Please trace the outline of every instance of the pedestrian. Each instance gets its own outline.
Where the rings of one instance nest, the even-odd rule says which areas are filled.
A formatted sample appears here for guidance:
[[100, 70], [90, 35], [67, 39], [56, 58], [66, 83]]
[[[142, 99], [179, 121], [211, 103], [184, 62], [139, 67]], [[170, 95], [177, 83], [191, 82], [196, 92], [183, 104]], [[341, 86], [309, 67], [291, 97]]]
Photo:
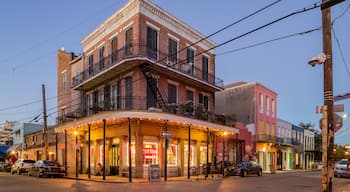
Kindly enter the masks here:
[[98, 163], [97, 167], [97, 171], [95, 175], [97, 176], [101, 176], [104, 168], [103, 167], [101, 164], [102, 163]]

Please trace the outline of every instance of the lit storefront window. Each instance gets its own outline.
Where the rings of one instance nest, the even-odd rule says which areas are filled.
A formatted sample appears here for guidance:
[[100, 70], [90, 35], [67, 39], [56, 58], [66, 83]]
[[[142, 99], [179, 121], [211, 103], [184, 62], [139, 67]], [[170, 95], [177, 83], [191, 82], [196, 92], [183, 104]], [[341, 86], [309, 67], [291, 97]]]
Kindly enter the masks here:
[[172, 144], [168, 147], [167, 154], [167, 164], [170, 166], [177, 166], [177, 145], [173, 144]]
[[144, 161], [144, 165], [155, 164], [159, 163], [158, 162], [158, 144], [156, 143], [144, 142], [143, 147]]
[[[135, 160], [135, 153], [136, 155], [135, 148], [135, 142], [132, 142], [131, 145], [131, 162], [132, 166], [135, 166], [136, 165]], [[129, 159], [129, 152], [128, 154], [129, 147], [127, 142], [127, 154], [126, 152], [127, 156], [127, 161], [126, 161], [128, 165]]]
[[200, 149], [200, 164], [206, 164], [206, 163], [207, 155], [206, 157], [207, 153], [207, 147], [201, 146]]
[[[188, 145], [185, 145], [184, 148], [184, 165], [188, 166]], [[190, 146], [190, 166], [194, 166], [194, 147], [192, 146]]]

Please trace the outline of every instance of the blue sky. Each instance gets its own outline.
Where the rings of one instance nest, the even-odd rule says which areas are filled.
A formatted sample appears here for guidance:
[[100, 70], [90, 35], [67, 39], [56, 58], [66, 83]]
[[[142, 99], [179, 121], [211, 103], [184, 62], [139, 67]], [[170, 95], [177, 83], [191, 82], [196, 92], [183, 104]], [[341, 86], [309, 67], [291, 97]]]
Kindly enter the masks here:
[[[56, 51], [64, 46], [67, 51], [72, 51], [78, 54], [82, 52], [80, 41], [107, 18], [128, 1], [126, 0], [64, 0], [56, 1], [38, 0], [28, 1], [12, 0], [2, 2], [0, 9], [0, 21], [1, 25], [0, 40], [0, 123], [10, 120], [21, 120], [28, 121], [32, 119], [42, 111], [41, 94], [41, 85], [46, 84], [47, 105], [50, 123], [55, 122], [55, 112], [57, 91], [56, 74], [57, 64]], [[302, 122], [310, 122], [315, 124], [315, 128], [318, 129], [321, 115], [315, 113], [316, 106], [323, 103], [323, 66], [310, 67], [307, 63], [312, 57], [322, 52], [322, 31], [317, 31], [306, 35], [294, 37], [252, 48], [223, 55], [217, 55], [216, 60], [216, 75], [224, 80], [225, 84], [238, 81], [259, 82], [278, 93], [277, 110], [278, 117], [295, 124]], [[206, 0], [153, 0], [160, 6], [205, 35], [209, 34], [222, 27], [233, 22], [274, 1], [275, 0], [250, 0], [242, 1], [222, 0], [218, 1]], [[291, 17], [215, 50], [217, 54], [230, 50], [294, 33], [301, 32], [321, 26], [321, 12], [319, 8], [311, 11]], [[269, 9], [211, 38], [218, 44], [292, 12], [311, 5], [317, 1], [291, 0], [284, 0]], [[333, 39], [334, 95], [350, 91], [348, 84], [350, 77], [341, 58], [335, 39]], [[346, 63], [350, 69], [350, 25], [350, 10], [334, 23], [334, 29], [345, 57]], [[336, 144], [350, 143], [350, 119], [344, 121], [344, 126], [335, 139]], [[332, 19], [344, 12], [349, 5], [350, 1], [346, 1], [332, 8]], [[350, 113], [350, 100], [339, 101], [345, 105], [345, 112]], [[23, 104], [29, 103], [38, 102], [9, 110], [4, 109]]]

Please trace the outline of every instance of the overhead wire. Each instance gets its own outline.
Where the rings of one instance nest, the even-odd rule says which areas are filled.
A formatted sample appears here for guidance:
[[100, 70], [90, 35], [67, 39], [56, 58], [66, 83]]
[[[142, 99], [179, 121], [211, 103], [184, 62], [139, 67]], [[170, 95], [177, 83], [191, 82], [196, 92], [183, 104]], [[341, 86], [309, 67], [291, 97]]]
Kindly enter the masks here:
[[282, 40], [293, 37], [298, 36], [300, 36], [308, 34], [313, 32], [318, 31], [322, 28], [319, 27], [317, 28], [316, 28], [308, 30], [301, 32], [291, 34], [283, 36], [276, 38], [261, 42], [246, 46], [230, 50], [215, 54], [217, 55], [215, 56], [219, 56], [231, 53], [236, 52], [247, 49], [260, 46], [265, 44], [270, 43], [277, 41]]

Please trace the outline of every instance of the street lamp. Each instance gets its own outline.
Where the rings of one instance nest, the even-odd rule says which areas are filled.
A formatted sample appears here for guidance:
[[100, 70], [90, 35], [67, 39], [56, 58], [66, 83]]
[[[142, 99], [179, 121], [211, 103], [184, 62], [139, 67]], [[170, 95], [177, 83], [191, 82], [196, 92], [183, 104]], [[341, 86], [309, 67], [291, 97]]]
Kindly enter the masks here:
[[78, 178], [78, 146], [79, 148], [78, 143], [78, 131], [74, 131], [75, 138], [75, 142], [76, 156], [76, 178]]

